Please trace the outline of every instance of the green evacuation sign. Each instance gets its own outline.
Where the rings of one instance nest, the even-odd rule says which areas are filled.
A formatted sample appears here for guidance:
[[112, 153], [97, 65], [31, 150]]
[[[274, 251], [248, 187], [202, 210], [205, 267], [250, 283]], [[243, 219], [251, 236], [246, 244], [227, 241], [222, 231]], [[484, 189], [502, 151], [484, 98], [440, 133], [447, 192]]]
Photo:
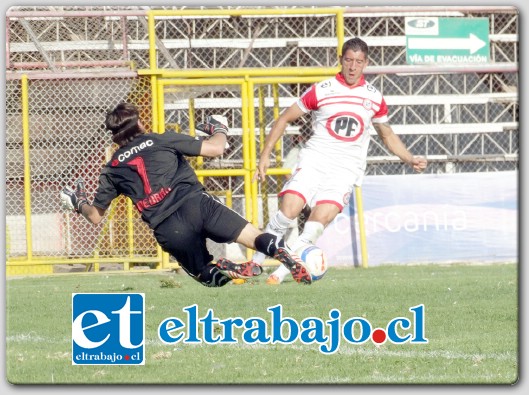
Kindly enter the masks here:
[[449, 18], [427, 17], [405, 17], [406, 48], [407, 64], [442, 64], [485, 63], [489, 62], [490, 47], [489, 38], [489, 18]]

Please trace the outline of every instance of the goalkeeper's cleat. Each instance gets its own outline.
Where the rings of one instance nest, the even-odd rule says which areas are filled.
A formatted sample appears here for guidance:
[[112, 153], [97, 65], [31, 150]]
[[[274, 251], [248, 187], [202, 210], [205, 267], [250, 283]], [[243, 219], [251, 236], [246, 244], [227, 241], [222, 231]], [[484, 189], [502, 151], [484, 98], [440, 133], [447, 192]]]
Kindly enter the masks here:
[[216, 264], [217, 268], [226, 276], [232, 279], [246, 279], [254, 277], [260, 275], [262, 272], [262, 267], [258, 264], [252, 261], [247, 262], [239, 264], [237, 264], [225, 258], [221, 258]]
[[286, 266], [290, 271], [293, 277], [296, 282], [301, 283], [308, 285], [312, 284], [312, 279], [309, 271], [302, 260], [297, 255], [293, 253], [289, 253], [285, 247], [279, 247], [274, 257]]
[[268, 285], [280, 285], [281, 283], [281, 281], [277, 275], [273, 274], [272, 274], [267, 278], [266, 283]]
[[246, 283], [246, 279], [238, 278], [240, 279], [234, 279], [232, 280], [232, 284], [237, 285], [241, 285]]

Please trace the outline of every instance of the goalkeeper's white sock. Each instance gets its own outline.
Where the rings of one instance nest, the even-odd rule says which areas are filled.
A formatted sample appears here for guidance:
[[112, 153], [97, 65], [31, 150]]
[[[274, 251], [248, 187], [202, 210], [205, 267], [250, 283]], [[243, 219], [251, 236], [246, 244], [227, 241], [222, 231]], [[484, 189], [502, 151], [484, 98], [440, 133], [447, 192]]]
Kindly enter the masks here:
[[[277, 236], [279, 238], [283, 238], [287, 230], [296, 219], [290, 219], [283, 214], [279, 209], [271, 219], [265, 228], [264, 232], [270, 233]], [[259, 264], [263, 263], [266, 257], [266, 255], [258, 251], [253, 254], [252, 260]]]
[[[304, 229], [302, 233], [294, 243], [291, 248], [292, 251], [296, 251], [303, 246], [309, 244], [315, 244], [316, 240], [321, 236], [324, 230], [324, 226], [320, 222], [314, 221], [306, 221]], [[271, 275], [276, 276], [280, 283], [291, 273], [284, 265], [280, 265]]]

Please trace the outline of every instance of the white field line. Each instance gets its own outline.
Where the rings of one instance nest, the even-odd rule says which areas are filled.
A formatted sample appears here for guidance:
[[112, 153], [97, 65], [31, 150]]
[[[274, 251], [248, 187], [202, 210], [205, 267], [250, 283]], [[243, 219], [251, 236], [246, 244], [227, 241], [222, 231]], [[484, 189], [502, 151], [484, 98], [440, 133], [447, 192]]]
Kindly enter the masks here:
[[501, 361], [517, 362], [517, 356], [510, 353], [494, 353], [486, 354], [478, 353], [474, 354], [470, 353], [465, 353], [450, 351], [444, 351], [432, 350], [428, 351], [414, 350], [406, 350], [398, 351], [382, 349], [383, 348], [371, 350], [367, 349], [346, 347], [344, 349], [342, 345], [339, 352], [340, 354], [351, 355], [374, 356], [394, 357], [415, 359], [418, 358], [441, 359], [452, 360], [452, 359], [467, 360], [475, 362], [490, 359]]
[[[381, 348], [373, 349], [360, 348], [363, 346], [354, 346], [341, 343], [337, 355], [357, 355], [367, 357], [393, 357], [411, 359], [425, 358], [430, 359], [461, 360], [467, 360], [476, 363], [486, 360], [493, 360], [517, 363], [518, 359], [516, 353], [475, 353], [477, 354], [448, 351], [441, 351], [437, 350], [421, 351], [420, 349], [412, 350], [389, 350]], [[162, 348], [166, 347], [170, 350], [175, 351], [179, 351], [186, 347], [237, 347], [242, 349], [257, 350], [265, 350], [271, 347], [283, 347], [290, 350], [310, 352], [319, 352], [319, 344], [301, 345], [297, 344], [285, 345], [277, 345], [254, 343], [256, 344], [247, 344], [241, 341], [233, 344], [224, 344], [208, 345], [204, 343], [190, 345], [186, 344], [165, 345], [155, 340], [151, 342]], [[146, 344], [151, 343], [146, 338]]]
[[40, 336], [33, 332], [28, 332], [30, 333], [22, 333], [10, 336], [6, 336], [6, 342], [9, 343], [56, 343], [55, 341], [51, 341], [51, 340]]
[[[377, 349], [368, 349], [352, 346], [342, 344], [337, 352], [338, 355], [358, 355], [368, 357], [394, 357], [410, 359], [426, 358], [431, 359], [462, 360], [467, 360], [473, 362], [479, 362], [485, 360], [494, 360], [512, 362], [517, 362], [517, 356], [513, 353], [491, 353], [487, 354], [479, 353], [474, 354], [449, 351], [442, 351], [432, 350], [428, 351], [414, 350], [405, 350], [399, 351], [389, 350], [381, 348]], [[319, 352], [317, 343], [310, 345], [284, 345], [285, 348], [302, 351], [314, 351]], [[231, 346], [250, 349], [265, 349], [271, 346], [264, 344], [258, 344], [248, 345], [244, 343], [238, 343]]]
[[[467, 360], [475, 363], [485, 360], [493, 360], [517, 363], [518, 359], [516, 353], [466, 353], [450, 351], [426, 350], [414, 349], [416, 350], [389, 350], [382, 348], [368, 349], [341, 343], [337, 355], [357, 355], [367, 357], [393, 357], [411, 359], [425, 358], [430, 359], [459, 360]], [[6, 343], [70, 343], [72, 339], [68, 338], [58, 341], [52, 340], [38, 335], [34, 332], [6, 336]], [[232, 344], [227, 344], [209, 345], [202, 343], [190, 346], [193, 347], [217, 347], [222, 346], [237, 347], [244, 349], [264, 350], [270, 347], [281, 347], [281, 345], [259, 344], [249, 344], [239, 341], [238, 343]], [[183, 344], [179, 344], [169, 345], [163, 344], [157, 339], [151, 339], [147, 338], [144, 345], [168, 350], [169, 351], [178, 351], [191, 345]], [[320, 352], [317, 343], [308, 345], [284, 345], [283, 348], [298, 351]]]
[[432, 374], [432, 373], [421, 375], [389, 375], [378, 372], [378, 373], [372, 375], [371, 380], [377, 384], [461, 384], [471, 384], [475, 385], [484, 384], [512, 384], [516, 379], [515, 377], [509, 378], [510, 377], [499, 376], [492, 373], [488, 374], [474, 374], [464, 377], [452, 374], [438, 373]]
[[[32, 331], [33, 332], [16, 334], [14, 335], [6, 336], [6, 343], [39, 343], [60, 344], [62, 343], [67, 344], [71, 344], [71, 339], [69, 336], [63, 339], [52, 339], [41, 336]], [[145, 338], [145, 345], [152, 346], [171, 347], [161, 343], [159, 339], [153, 339]]]

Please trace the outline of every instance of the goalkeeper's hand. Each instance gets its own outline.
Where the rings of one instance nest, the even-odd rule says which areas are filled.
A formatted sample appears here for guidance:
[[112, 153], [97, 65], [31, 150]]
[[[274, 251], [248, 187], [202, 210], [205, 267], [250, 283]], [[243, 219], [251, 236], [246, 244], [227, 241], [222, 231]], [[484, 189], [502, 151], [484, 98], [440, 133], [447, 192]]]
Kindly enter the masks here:
[[72, 211], [74, 211], [80, 214], [83, 212], [81, 210], [83, 205], [88, 204], [88, 202], [84, 185], [84, 180], [81, 178], [75, 182], [75, 190], [73, 190], [69, 187], [65, 187], [60, 193], [60, 196], [63, 208]]
[[228, 134], [228, 126], [227, 118], [221, 115], [213, 115], [207, 117], [205, 123], [198, 123], [195, 128], [195, 129], [211, 136], [218, 133], [222, 133], [226, 135]]

